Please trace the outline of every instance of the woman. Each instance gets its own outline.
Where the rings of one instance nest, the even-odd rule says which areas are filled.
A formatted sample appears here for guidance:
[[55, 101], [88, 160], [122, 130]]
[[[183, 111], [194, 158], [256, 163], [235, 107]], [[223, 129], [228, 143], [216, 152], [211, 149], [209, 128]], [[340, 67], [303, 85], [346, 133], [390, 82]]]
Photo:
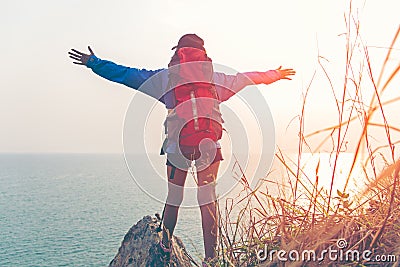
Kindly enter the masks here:
[[[159, 245], [167, 256], [171, 250], [170, 237], [173, 233], [177, 220], [178, 210], [183, 198], [183, 189], [186, 179], [189, 162], [194, 160], [197, 168], [198, 200], [201, 212], [205, 255], [204, 265], [215, 257], [217, 238], [217, 221], [215, 187], [215, 183], [218, 172], [220, 161], [223, 160], [219, 143], [220, 133], [208, 137], [208, 148], [199, 147], [199, 142], [192, 142], [193, 138], [188, 135], [185, 142], [181, 141], [184, 137], [180, 136], [174, 140], [166, 142], [162, 152], [167, 154], [168, 195], [163, 216], [163, 238]], [[178, 65], [178, 69], [182, 72], [183, 59], [191, 56], [195, 53], [204, 57], [202, 61], [211, 62], [204, 49], [204, 41], [195, 34], [187, 34], [181, 37], [177, 45], [172, 48], [175, 52], [170, 61], [168, 70], [162, 69], [152, 71], [121, 66], [109, 61], [98, 59], [89, 46], [89, 55], [73, 49], [69, 54], [72, 59], [77, 60], [73, 63], [86, 66], [102, 77], [138, 90], [157, 99], [163, 103], [169, 111], [174, 110], [180, 104], [178, 94], [179, 85], [171, 83], [174, 66]], [[234, 76], [212, 71], [210, 81], [214, 85], [204, 91], [214, 90], [217, 105], [212, 108], [219, 110], [219, 103], [228, 99], [233, 95], [248, 85], [255, 84], [269, 84], [281, 79], [289, 79], [296, 72], [291, 69], [279, 69], [263, 72], [255, 72], [239, 73]], [[156, 74], [161, 74], [159, 78], [155, 79], [154, 86], [140, 86]], [[194, 117], [194, 124], [203, 121]], [[212, 133], [218, 126], [207, 131]], [[192, 109], [197, 114], [198, 110]], [[218, 123], [223, 123], [218, 118]], [[199, 84], [196, 80], [193, 84]], [[167, 117], [167, 126], [169, 121]]]

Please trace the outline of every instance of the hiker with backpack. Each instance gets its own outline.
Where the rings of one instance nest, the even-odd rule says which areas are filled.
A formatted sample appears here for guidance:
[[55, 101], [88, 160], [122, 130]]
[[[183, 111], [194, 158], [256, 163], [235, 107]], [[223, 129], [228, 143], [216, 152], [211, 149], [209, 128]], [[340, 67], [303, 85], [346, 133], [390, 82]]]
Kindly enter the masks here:
[[162, 238], [160, 245], [162, 252], [168, 257], [172, 248], [170, 241], [176, 225], [179, 207], [183, 199], [184, 186], [188, 171], [193, 161], [196, 167], [198, 188], [197, 197], [201, 213], [205, 254], [204, 267], [216, 257], [217, 233], [217, 216], [215, 187], [220, 161], [223, 160], [220, 143], [223, 122], [219, 108], [220, 103], [227, 100], [248, 85], [257, 84], [269, 84], [282, 79], [290, 80], [295, 71], [291, 69], [279, 69], [262, 72], [249, 72], [230, 75], [214, 71], [212, 61], [208, 56], [204, 47], [204, 41], [195, 34], [186, 34], [181, 37], [177, 45], [173, 47], [174, 53], [167, 69], [149, 70], [126, 67], [96, 57], [90, 46], [88, 54], [73, 49], [69, 53], [75, 64], [83, 65], [89, 68], [98, 75], [111, 81], [123, 84], [155, 98], [166, 106], [168, 113], [165, 123], [167, 137], [160, 152], [167, 155], [168, 194], [163, 214]]

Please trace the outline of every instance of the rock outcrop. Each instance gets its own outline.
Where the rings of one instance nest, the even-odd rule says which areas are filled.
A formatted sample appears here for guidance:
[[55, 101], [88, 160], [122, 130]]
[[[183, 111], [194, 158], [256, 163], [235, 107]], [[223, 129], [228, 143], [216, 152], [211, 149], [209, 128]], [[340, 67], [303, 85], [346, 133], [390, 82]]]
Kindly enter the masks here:
[[[128, 231], [123, 240], [118, 252], [114, 258], [110, 263], [109, 267], [145, 267], [160, 267], [165, 266], [163, 262], [163, 254], [159, 246], [159, 244], [161, 237], [161, 233], [158, 229], [160, 221], [156, 217], [146, 216], [138, 222]], [[177, 237], [173, 235], [172, 242], [172, 251], [170, 257], [170, 266], [192, 267], [197, 265], [193, 261], [187, 252], [181, 240]]]

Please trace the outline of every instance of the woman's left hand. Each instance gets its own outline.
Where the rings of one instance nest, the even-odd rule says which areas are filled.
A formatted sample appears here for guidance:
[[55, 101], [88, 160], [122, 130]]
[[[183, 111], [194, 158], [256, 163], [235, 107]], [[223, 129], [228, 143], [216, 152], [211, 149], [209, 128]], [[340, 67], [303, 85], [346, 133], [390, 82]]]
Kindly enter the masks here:
[[281, 66], [275, 70], [280, 73], [281, 77], [281, 79], [283, 79], [292, 80], [290, 76], [291, 76], [295, 75], [296, 72], [292, 69], [282, 69], [282, 66]]

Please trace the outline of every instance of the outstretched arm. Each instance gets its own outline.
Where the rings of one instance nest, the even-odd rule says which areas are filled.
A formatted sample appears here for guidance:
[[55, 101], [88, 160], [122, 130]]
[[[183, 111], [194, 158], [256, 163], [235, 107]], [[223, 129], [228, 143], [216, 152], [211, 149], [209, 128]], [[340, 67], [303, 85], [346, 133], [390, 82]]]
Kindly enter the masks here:
[[274, 70], [272, 70], [264, 72], [250, 72], [242, 73], [247, 76], [253, 84], [268, 84], [272, 83], [281, 79], [284, 79], [291, 80], [291, 76], [295, 75], [295, 71], [292, 69], [284, 69], [283, 70], [281, 66], [280, 67]]
[[[99, 59], [101, 58], [96, 57], [93, 51], [90, 46], [88, 46], [89, 54], [84, 53], [80, 51], [73, 49], [68, 53], [70, 58], [74, 60], [73, 64], [83, 65], [91, 69], [95, 73], [100, 76], [108, 80], [122, 84], [132, 88], [137, 89], [148, 79], [155, 74], [161, 70], [157, 70], [153, 71], [142, 69], [132, 68], [116, 64], [110, 61]], [[152, 96], [157, 94], [157, 92], [143, 92]]]
[[264, 72], [251, 72], [239, 73], [235, 75], [228, 75], [221, 73], [214, 73], [214, 81], [217, 86], [219, 96], [221, 101], [225, 101], [245, 87], [250, 85], [259, 84], [268, 84], [272, 83], [281, 79], [291, 80], [292, 76], [295, 75], [295, 71], [292, 69], [282, 69], [282, 67], [277, 68], [277, 69]]

